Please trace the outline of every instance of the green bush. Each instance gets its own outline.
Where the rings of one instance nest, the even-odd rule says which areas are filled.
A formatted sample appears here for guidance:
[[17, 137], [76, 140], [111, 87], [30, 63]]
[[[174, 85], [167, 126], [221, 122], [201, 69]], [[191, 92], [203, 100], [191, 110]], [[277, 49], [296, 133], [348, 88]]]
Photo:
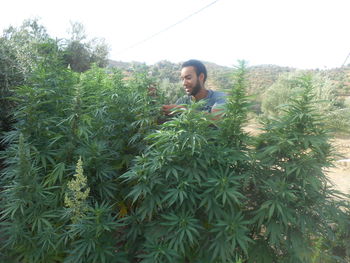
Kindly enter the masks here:
[[[259, 172], [255, 180], [261, 188], [258, 192], [260, 207], [256, 212], [256, 220], [263, 230], [259, 236], [275, 250], [275, 255], [278, 261], [289, 260], [286, 262], [311, 262], [310, 259], [314, 252], [314, 240], [321, 236], [329, 241], [333, 239], [331, 226], [337, 222], [339, 216], [344, 214], [334, 198], [340, 194], [329, 187], [328, 180], [324, 173], [324, 168], [331, 167], [333, 159], [332, 148], [328, 140], [327, 130], [323, 121], [323, 117], [319, 112], [311, 76], [306, 76], [297, 79], [303, 88], [301, 95], [290, 100], [290, 105], [280, 108], [285, 113], [279, 118], [265, 123], [264, 133], [259, 136], [257, 145], [259, 161]], [[332, 252], [327, 250], [322, 253], [323, 258], [332, 257]]]
[[301, 77], [310, 74], [311, 78], [313, 92], [317, 101], [318, 99], [320, 103], [318, 107], [321, 111], [325, 113], [331, 109], [336, 102], [335, 90], [335, 86], [328, 79], [317, 74], [306, 73], [302, 71], [295, 72], [282, 75], [278, 80], [267, 89], [263, 95], [262, 104], [262, 110], [265, 115], [274, 116], [281, 114], [284, 110], [279, 106], [286, 104], [288, 104], [290, 100], [297, 96], [303, 89], [303, 83], [299, 81]]
[[[329, 240], [333, 239], [331, 224], [336, 222], [336, 217], [344, 214], [334, 199], [336, 192], [327, 187], [327, 179], [322, 169], [331, 166], [332, 152], [326, 131], [322, 125], [322, 117], [318, 114], [315, 106], [312, 81], [309, 77], [303, 77], [298, 79], [302, 94], [294, 99], [289, 107], [285, 107], [282, 117], [264, 124], [264, 132], [254, 140], [242, 131], [249, 104], [244, 94], [245, 84], [245, 70], [243, 66], [236, 71], [235, 84], [227, 104], [224, 118], [214, 124], [206, 114], [198, 112], [192, 107], [177, 117], [163, 125], [161, 129], [147, 137], [150, 147], [137, 158], [133, 167], [123, 176], [131, 189], [127, 199], [133, 204], [131, 212], [125, 220], [130, 226], [127, 235], [130, 244], [137, 244], [142, 262], [237, 262], [241, 260], [245, 262], [310, 262], [314, 252], [314, 242], [319, 236]], [[332, 257], [332, 251], [324, 251], [323, 256]]]
[[243, 86], [237, 85], [235, 91], [238, 95], [232, 97], [228, 104], [228, 110], [225, 114], [236, 126], [233, 130], [227, 129], [228, 119], [216, 126], [206, 113], [198, 112], [195, 105], [172, 120], [163, 124], [162, 128], [147, 137], [150, 147], [140, 156], [136, 159], [133, 168], [123, 176], [131, 187], [128, 197], [133, 204], [133, 211], [126, 220], [130, 226], [127, 236], [131, 244], [140, 244], [142, 262], [215, 262], [219, 260], [227, 261], [244, 255], [247, 251], [249, 244], [252, 240], [249, 234], [249, 220], [244, 213], [243, 205], [246, 201], [244, 194], [245, 180], [249, 179], [249, 172], [246, 168], [249, 158], [244, 146], [244, 140], [245, 136], [241, 130], [241, 125], [244, 118], [244, 107], [235, 107], [245, 100], [241, 94]]
[[[4, 31], [3, 35], [0, 38], [0, 134], [5, 131], [9, 131], [12, 127], [14, 121], [12, 117], [12, 110], [16, 102], [10, 98], [14, 95], [12, 91], [13, 87], [23, 85], [29, 77], [36, 65], [39, 64], [42, 60], [52, 58], [54, 54], [53, 50], [58, 45], [49, 38], [44, 27], [39, 25], [36, 20], [29, 20], [23, 22], [22, 26], [18, 29], [11, 27]], [[6, 146], [1, 143], [0, 142], [0, 150]], [[44, 53], [49, 50], [53, 53]]]
[[[96, 63], [100, 66], [106, 66], [107, 62], [108, 48], [102, 41], [98, 42], [98, 38], [85, 44], [84, 40], [85, 36], [78, 38], [77, 36], [83, 29], [81, 24], [72, 24], [75, 29], [72, 33], [72, 39], [63, 41], [51, 38], [47, 33], [45, 27], [39, 24], [37, 19], [25, 20], [20, 27], [16, 28], [12, 26], [5, 30], [3, 34], [0, 38], [0, 110], [0, 134], [4, 131], [9, 131], [12, 127], [13, 120], [12, 109], [16, 103], [15, 94], [12, 89], [16, 87], [28, 85], [28, 81], [33, 78], [31, 77], [37, 69], [42, 63], [56, 67], [66, 67], [69, 65], [73, 70], [80, 71], [84, 71], [91, 68], [92, 64]], [[0, 150], [5, 146], [0, 145]]]
[[300, 71], [283, 75], [272, 85], [267, 89], [263, 95], [262, 104], [262, 110], [265, 116], [279, 116], [283, 111], [283, 105], [288, 104], [290, 100], [299, 95], [303, 89], [303, 85], [299, 79], [304, 75], [310, 75], [312, 84], [313, 93], [318, 103], [315, 107], [324, 118], [324, 121], [328, 128], [336, 132], [347, 132], [350, 130], [349, 125], [349, 106], [340, 99], [337, 96], [336, 84], [325, 76], [323, 76], [319, 73], [307, 73]]
[[350, 107], [346, 107], [344, 108], [339, 108], [329, 112], [326, 114], [327, 122], [326, 122], [329, 127], [330, 128], [338, 133], [341, 133], [348, 134], [350, 130]]
[[[119, 176], [126, 171], [133, 157], [145, 148], [141, 138], [147, 135], [157, 121], [160, 106], [148, 95], [144, 77], [139, 74], [129, 81], [124, 81], [121, 73], [117, 71], [110, 74], [96, 67], [80, 75], [60, 66], [49, 64], [42, 64], [33, 73], [26, 86], [21, 86], [14, 90], [18, 106], [13, 113], [16, 120], [13, 130], [5, 134], [3, 141], [10, 146], [1, 155], [6, 167], [2, 172], [1, 181], [1, 208], [1, 234], [6, 256], [20, 262], [51, 262], [67, 260], [73, 262], [110, 262], [111, 257], [115, 257], [116, 243], [115, 234], [116, 220], [127, 189], [123, 188], [118, 180]], [[67, 186], [74, 173], [77, 161], [81, 157], [90, 192], [88, 199], [86, 215], [78, 220], [64, 204], [64, 196], [68, 190]], [[82, 252], [76, 253], [76, 247], [83, 248]]]

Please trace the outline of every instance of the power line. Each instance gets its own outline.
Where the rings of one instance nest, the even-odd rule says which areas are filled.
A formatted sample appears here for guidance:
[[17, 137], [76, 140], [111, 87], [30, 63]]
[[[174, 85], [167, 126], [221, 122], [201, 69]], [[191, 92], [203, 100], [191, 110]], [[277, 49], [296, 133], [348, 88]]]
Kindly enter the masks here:
[[182, 19], [171, 25], [152, 35], [140, 41], [135, 43], [124, 49], [116, 53], [118, 55], [143, 43], [165, 32], [183, 22], [195, 15], [199, 13], [213, 5], [220, 0], [216, 0], [212, 2], [198, 10]]
[[347, 61], [350, 56], [350, 51], [342, 65], [342, 67], [344, 67]]

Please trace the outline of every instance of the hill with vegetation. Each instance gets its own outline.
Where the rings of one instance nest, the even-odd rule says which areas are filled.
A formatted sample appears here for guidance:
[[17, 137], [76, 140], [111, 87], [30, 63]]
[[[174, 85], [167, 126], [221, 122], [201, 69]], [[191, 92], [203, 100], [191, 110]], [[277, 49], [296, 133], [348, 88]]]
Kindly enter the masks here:
[[[319, 92], [330, 92], [335, 96], [336, 104], [342, 108], [349, 105], [350, 101], [348, 98], [350, 94], [350, 65], [345, 67], [321, 70], [320, 69], [308, 70], [302, 70], [290, 67], [283, 67], [276, 65], [258, 65], [248, 67], [246, 72], [247, 90], [248, 95], [252, 96], [254, 112], [258, 114], [263, 113], [262, 105], [264, 101], [276, 95], [276, 92], [268, 92], [269, 88], [275, 85], [285, 85], [285, 83], [277, 84], [278, 81], [284, 79], [293, 79], [293, 76], [308, 73], [318, 78], [319, 85], [326, 85], [329, 87]], [[174, 97], [170, 102], [174, 102], [177, 96], [183, 94], [182, 86], [180, 80], [180, 75], [181, 63], [173, 63], [166, 60], [160, 61], [152, 65], [148, 65], [138, 62], [122, 62], [110, 60], [109, 67], [113, 68], [117, 68], [128, 74], [130, 74], [141, 69], [154, 78], [163, 92], [167, 93], [169, 98]], [[234, 67], [221, 66], [212, 62], [204, 61], [208, 71], [208, 77], [206, 85], [208, 89], [229, 91], [233, 85], [232, 77], [235, 71]], [[273, 99], [271, 101], [273, 108], [279, 105], [273, 105], [277, 102], [281, 102], [279, 98]], [[292, 94], [286, 90], [290, 97]], [[271, 89], [279, 89], [277, 86]]]
[[[321, 70], [320, 69], [306, 70], [301, 70], [294, 68], [268, 64], [266, 65], [259, 65], [248, 67], [247, 73], [248, 89], [249, 94], [261, 94], [269, 87], [276, 82], [281, 75], [297, 71], [302, 71], [314, 73], [319, 73], [326, 77], [336, 85], [339, 96], [350, 96], [350, 65], [345, 67]], [[138, 68], [144, 66], [155, 77], [162, 79], [168, 79], [170, 82], [175, 83], [180, 81], [179, 77], [180, 73], [181, 63], [175, 63], [165, 60], [160, 61], [152, 65], [146, 65], [145, 63], [137, 62], [126, 62], [111, 60], [109, 60], [109, 67], [118, 68], [124, 71], [129, 71], [133, 68]], [[222, 90], [229, 89], [231, 83], [232, 85], [231, 77], [235, 67], [222, 66], [211, 62], [204, 61], [205, 64], [208, 70], [208, 87], [213, 89]]]

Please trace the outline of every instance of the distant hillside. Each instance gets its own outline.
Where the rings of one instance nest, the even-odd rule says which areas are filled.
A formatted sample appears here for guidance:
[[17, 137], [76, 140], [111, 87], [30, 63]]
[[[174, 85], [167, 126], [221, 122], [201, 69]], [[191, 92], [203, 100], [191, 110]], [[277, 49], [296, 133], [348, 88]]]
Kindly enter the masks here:
[[[260, 95], [278, 79], [281, 74], [289, 73], [298, 70], [294, 68], [277, 66], [278, 65], [260, 65], [248, 67], [247, 78], [249, 88], [248, 93]], [[109, 60], [109, 66], [119, 68], [125, 71], [129, 71], [134, 68], [144, 67], [155, 77], [161, 79], [166, 79], [172, 83], [176, 83], [180, 81], [179, 77], [180, 73], [181, 63], [173, 63], [166, 60], [160, 61], [153, 65], [147, 66], [146, 64], [138, 62], [130, 62], [132, 63]], [[211, 62], [204, 61], [208, 71], [208, 76], [207, 87], [213, 89], [226, 90], [230, 88], [232, 83], [231, 76], [235, 68], [229, 67], [221, 66]], [[307, 71], [318, 73], [328, 77], [330, 80], [334, 82], [337, 87], [339, 97], [340, 96], [350, 96], [350, 64], [347, 67], [324, 70], [309, 70]]]
[[253, 66], [248, 68], [247, 78], [249, 90], [248, 91], [249, 94], [260, 94], [266, 90], [269, 87], [279, 78], [281, 74], [289, 73], [294, 71], [297, 69], [286, 67], [282, 67], [274, 65], [260, 65], [256, 66]]
[[337, 90], [337, 95], [343, 97], [350, 96], [350, 64], [346, 67], [338, 68], [320, 71], [323, 75], [327, 76], [336, 86]]

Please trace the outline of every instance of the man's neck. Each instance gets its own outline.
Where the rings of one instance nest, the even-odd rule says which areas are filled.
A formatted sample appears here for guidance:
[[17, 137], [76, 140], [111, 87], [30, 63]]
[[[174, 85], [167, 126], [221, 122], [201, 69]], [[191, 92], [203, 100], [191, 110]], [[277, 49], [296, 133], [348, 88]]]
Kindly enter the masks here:
[[201, 88], [199, 92], [194, 96], [195, 100], [198, 101], [207, 97], [208, 95], [208, 90], [204, 88]]

